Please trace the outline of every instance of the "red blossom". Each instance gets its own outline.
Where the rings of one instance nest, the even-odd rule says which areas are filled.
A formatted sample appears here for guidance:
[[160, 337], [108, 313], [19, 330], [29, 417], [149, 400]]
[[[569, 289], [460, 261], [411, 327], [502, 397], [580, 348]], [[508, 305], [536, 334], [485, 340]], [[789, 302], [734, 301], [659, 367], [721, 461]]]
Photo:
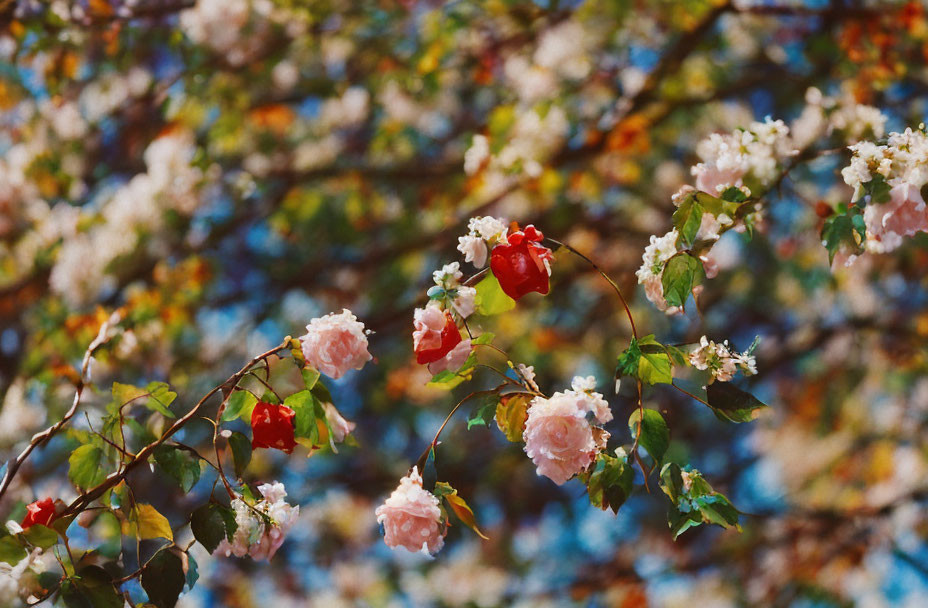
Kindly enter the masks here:
[[545, 236], [531, 224], [523, 230], [508, 234], [508, 244], [500, 244], [494, 247], [491, 253], [490, 267], [504, 293], [517, 300], [529, 292], [536, 292], [544, 295], [549, 292], [549, 282], [550, 272], [548, 264], [554, 259], [551, 250], [539, 244]]
[[51, 497], [33, 502], [26, 507], [27, 513], [20, 526], [25, 530], [34, 525], [38, 524], [48, 526], [55, 517], [55, 506]]
[[431, 363], [443, 358], [459, 344], [462, 340], [460, 332], [451, 314], [447, 311], [443, 311], [443, 317], [444, 323], [438, 336], [434, 336], [438, 328], [434, 327], [434, 321], [431, 317], [437, 317], [437, 311], [427, 309], [423, 309], [426, 313], [425, 318], [416, 321], [417, 332], [422, 333], [425, 337], [415, 341], [415, 351], [417, 363], [422, 364]]
[[275, 448], [290, 454], [296, 445], [294, 438], [294, 422], [295, 412], [288, 407], [259, 401], [252, 412], [251, 423], [253, 431], [252, 448]]

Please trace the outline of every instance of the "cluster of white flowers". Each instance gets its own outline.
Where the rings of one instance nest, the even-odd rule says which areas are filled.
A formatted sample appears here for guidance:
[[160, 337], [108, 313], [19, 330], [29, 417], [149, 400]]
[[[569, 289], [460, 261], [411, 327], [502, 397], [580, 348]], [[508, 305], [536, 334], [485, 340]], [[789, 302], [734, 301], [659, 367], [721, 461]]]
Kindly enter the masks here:
[[650, 238], [650, 243], [644, 251], [642, 266], [635, 272], [639, 284], [644, 285], [646, 297], [660, 309], [668, 314], [674, 314], [680, 311], [678, 306], [669, 307], [663, 295], [662, 276], [666, 262], [678, 252], [677, 243], [679, 236], [679, 232], [675, 229], [660, 237], [653, 234]]
[[142, 67], [135, 66], [125, 73], [111, 72], [104, 74], [88, 83], [81, 92], [78, 103], [83, 114], [90, 123], [95, 123], [107, 116], [130, 99], [142, 96], [150, 89], [153, 80], [150, 72]]
[[468, 234], [459, 238], [458, 250], [465, 256], [465, 262], [471, 262], [478, 268], [483, 268], [486, 264], [490, 250], [497, 244], [507, 244], [508, 225], [505, 220], [488, 216], [470, 218], [468, 225]]
[[801, 114], [791, 125], [792, 137], [797, 148], [805, 148], [823, 137], [838, 134], [846, 143], [853, 143], [867, 137], [880, 138], [884, 136], [887, 118], [876, 107], [857, 103], [852, 94], [848, 91], [837, 97], [826, 96], [818, 89], [813, 87], [807, 90], [805, 98], [806, 104]]
[[465, 154], [464, 163], [465, 172], [469, 175], [481, 173], [489, 195], [499, 193], [496, 189], [511, 179], [512, 174], [520, 172], [531, 178], [536, 178], [542, 175], [545, 163], [561, 148], [568, 134], [570, 125], [563, 109], [557, 106], [553, 106], [544, 111], [530, 108], [519, 111], [506, 135], [505, 145], [496, 153], [492, 153], [489, 140], [485, 135], [475, 135], [470, 146]]
[[867, 141], [850, 146], [853, 155], [849, 165], [842, 170], [844, 181], [854, 189], [853, 203], [864, 195], [867, 185], [880, 177], [889, 188], [887, 200], [878, 201], [871, 198], [863, 214], [867, 230], [866, 247], [868, 251], [879, 253], [891, 251], [902, 244], [904, 236], [911, 236], [920, 231], [928, 231], [928, 210], [920, 191], [928, 181], [928, 136], [922, 124], [918, 130], [906, 129], [903, 133], [891, 132], [884, 146]]
[[[752, 122], [748, 129], [737, 129], [727, 134], [714, 133], [697, 145], [697, 152], [702, 161], [690, 169], [696, 179], [695, 186], [685, 185], [671, 198], [677, 207], [698, 190], [717, 198], [731, 188], [737, 188], [744, 196], [751, 197], [751, 191], [747, 184], [763, 187], [769, 186], [777, 177], [779, 164], [798, 152], [788, 127], [780, 120], [772, 121], [769, 117], [763, 122]], [[682, 311], [679, 306], [668, 306], [663, 294], [662, 277], [665, 263], [678, 252], [679, 232], [675, 229], [662, 236], [652, 236], [643, 256], [642, 265], [636, 273], [638, 283], [644, 285], [646, 297], [660, 309], [668, 314], [676, 314]], [[745, 230], [744, 224], [721, 211], [703, 208], [699, 227], [695, 235], [697, 241], [718, 241], [722, 233], [730, 229]], [[699, 255], [707, 278], [713, 278], [719, 271], [710, 249]], [[760, 211], [755, 209], [753, 213], [756, 219]]]
[[299, 515], [299, 506], [293, 506], [284, 501], [287, 494], [283, 483], [276, 482], [269, 484], [262, 484], [257, 489], [264, 498], [253, 505], [248, 504], [241, 498], [234, 499], [231, 504], [234, 511], [237, 527], [231, 543], [224, 538], [216, 549], [221, 553], [241, 557], [248, 555], [257, 560], [270, 560], [283, 543], [287, 534]]
[[466, 318], [474, 313], [475, 305], [476, 289], [459, 283], [464, 274], [460, 271], [460, 262], [452, 262], [433, 272], [433, 280], [436, 286], [429, 289], [428, 295], [440, 299], [446, 308], [451, 308], [462, 318]]
[[460, 100], [456, 94], [456, 87], [449, 85], [441, 90], [429, 103], [421, 102], [411, 97], [403, 87], [395, 81], [391, 80], [381, 88], [378, 99], [384, 110], [387, 118], [402, 124], [408, 124], [420, 131], [431, 136], [438, 136], [446, 131], [448, 125], [446, 117], [458, 114], [461, 106]]
[[552, 97], [559, 88], [559, 79], [578, 80], [585, 78], [590, 72], [593, 66], [589, 52], [597, 42], [594, 33], [575, 20], [565, 20], [541, 33], [535, 50], [531, 55], [515, 54], [508, 57], [504, 65], [504, 73], [508, 82], [523, 103], [530, 104]]
[[508, 583], [508, 576], [504, 570], [487, 564], [477, 545], [472, 544], [456, 552], [447, 560], [443, 561], [424, 573], [413, 570], [406, 571], [401, 578], [401, 586], [415, 605], [471, 606], [486, 608], [503, 605]]
[[727, 341], [719, 344], [709, 340], [706, 336], [702, 336], [698, 347], [689, 354], [689, 363], [697, 369], [710, 371], [711, 377], [710, 382], [716, 380], [724, 382], [730, 381], [740, 368], [744, 375], [752, 375], [757, 374], [756, 361], [750, 350], [743, 353], [732, 352]]
[[[98, 220], [89, 230], [77, 233], [64, 241], [50, 276], [50, 285], [53, 291], [63, 296], [73, 305], [80, 305], [94, 298], [114, 280], [108, 273], [108, 267], [112, 261], [137, 249], [142, 233], [155, 237], [165, 225], [165, 211], [175, 211], [183, 215], [190, 215], [199, 204], [198, 189], [205, 176], [200, 169], [191, 165], [196, 148], [192, 135], [184, 131], [174, 131], [153, 141], [143, 154], [148, 172], [135, 175], [129, 182], [117, 189], [113, 195], [101, 208]], [[149, 238], [148, 243], [150, 248], [156, 249], [159, 243], [157, 238]]]
[[762, 185], [766, 185], [777, 177], [777, 164], [797, 152], [789, 133], [789, 129], [781, 119], [774, 121], [768, 117], [764, 122], [754, 122], [746, 129], [737, 129], [728, 134], [714, 133], [697, 145], [697, 153], [703, 161], [692, 167], [692, 173], [696, 178], [696, 188], [716, 196], [731, 187], [743, 188], [745, 178], [749, 177]]
[[[205, 45], [217, 52], [224, 54], [231, 65], [243, 65], [261, 49], [267, 32], [267, 18], [273, 10], [273, 3], [269, 0], [198, 0], [193, 7], [180, 13], [180, 25], [185, 34], [195, 43]], [[252, 19], [253, 13], [258, 18]]]
[[370, 95], [364, 87], [354, 86], [346, 89], [341, 96], [328, 99], [324, 102], [320, 111], [319, 123], [325, 129], [341, 128], [354, 126], [362, 122], [368, 115], [369, 111]]

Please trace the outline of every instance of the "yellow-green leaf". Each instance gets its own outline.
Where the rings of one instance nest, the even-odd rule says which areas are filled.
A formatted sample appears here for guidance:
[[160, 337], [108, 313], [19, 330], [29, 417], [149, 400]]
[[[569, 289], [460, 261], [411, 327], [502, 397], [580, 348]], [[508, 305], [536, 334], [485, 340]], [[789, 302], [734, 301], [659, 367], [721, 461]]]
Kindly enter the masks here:
[[173, 533], [169, 521], [150, 504], [138, 504], [134, 510], [132, 521], [136, 524], [138, 536], [142, 539], [164, 538], [173, 541]]

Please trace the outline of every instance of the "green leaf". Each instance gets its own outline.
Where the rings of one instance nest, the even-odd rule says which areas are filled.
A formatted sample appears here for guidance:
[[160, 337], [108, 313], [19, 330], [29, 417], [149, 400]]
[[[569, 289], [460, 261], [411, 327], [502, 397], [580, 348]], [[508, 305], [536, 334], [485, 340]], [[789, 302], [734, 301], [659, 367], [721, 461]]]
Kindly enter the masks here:
[[645, 383], [650, 384], [665, 383], [669, 385], [673, 381], [671, 360], [664, 346], [654, 339], [652, 334], [639, 340], [640, 357], [637, 368], [637, 377]]
[[835, 215], [825, 220], [821, 234], [823, 244], [829, 254], [829, 263], [833, 262], [835, 254], [844, 247], [850, 253], [858, 254], [863, 252], [863, 246], [866, 236], [866, 230], [861, 209], [856, 205], [849, 208], [846, 214]]
[[87, 444], [78, 447], [69, 457], [69, 471], [68, 476], [74, 485], [81, 489], [93, 488], [104, 480], [107, 474], [104, 464], [104, 452], [102, 448], [92, 444]]
[[77, 606], [91, 608], [122, 608], [124, 604], [124, 599], [119, 593], [115, 586], [113, 579], [101, 566], [91, 565], [80, 568], [76, 577], [69, 579], [70, 585], [67, 589], [62, 585], [62, 595], [66, 606]]
[[485, 316], [489, 316], [503, 313], [513, 309], [516, 303], [513, 299], [503, 292], [497, 279], [491, 272], [475, 286], [476, 291], [475, 302], [476, 312]]
[[865, 192], [870, 195], [870, 202], [878, 204], [885, 204], [891, 200], [891, 187], [881, 173], [874, 173], [871, 181], [867, 182], [863, 184]]
[[660, 464], [669, 445], [669, 430], [665, 421], [658, 411], [651, 409], [635, 409], [629, 419], [629, 428], [633, 439], [639, 436], [639, 444], [645, 448], [654, 460], [656, 464]]
[[215, 504], [206, 504], [193, 511], [191, 518], [191, 530], [196, 540], [201, 543], [211, 555], [226, 535], [225, 519], [220, 507]]
[[0, 561], [12, 565], [16, 565], [27, 556], [27, 551], [20, 541], [14, 536], [4, 536], [0, 538]]
[[185, 558], [187, 562], [186, 567], [186, 576], [185, 578], [188, 590], [192, 590], [199, 578], [198, 565], [192, 554], [188, 551], [183, 554], [183, 559]]
[[427, 491], [431, 492], [437, 483], [437, 471], [435, 463], [435, 451], [433, 445], [429, 450], [428, 455], [421, 474], [423, 479], [423, 488]]
[[616, 513], [631, 494], [633, 485], [634, 473], [625, 458], [621, 458], [602, 452], [598, 456], [590, 471], [587, 481], [587, 488], [591, 504], [604, 510], [609, 509]]
[[237, 478], [241, 478], [252, 457], [252, 452], [251, 441], [242, 433], [236, 431], [231, 433], [228, 439], [229, 445], [232, 451], [235, 474]]
[[477, 345], [491, 344], [496, 334], [489, 332], [485, 332], [472, 340], [472, 344]]
[[673, 224], [680, 236], [678, 242], [686, 247], [692, 246], [700, 226], [704, 210], [702, 206], [698, 201], [693, 192], [685, 197], [683, 201], [673, 214], [672, 218]]
[[118, 406], [122, 406], [149, 394], [148, 390], [132, 385], [114, 382], [111, 389], [113, 400]]
[[683, 252], [675, 255], [667, 262], [661, 277], [664, 297], [669, 305], [683, 307], [695, 287], [701, 283], [705, 275], [704, 269], [699, 259], [687, 253]]
[[334, 403], [334, 400], [329, 390], [323, 382], [317, 381], [312, 390], [313, 396], [322, 403]]
[[163, 382], [152, 382], [145, 388], [150, 395], [145, 404], [148, 409], [159, 413], [169, 418], [174, 418], [177, 416], [168, 408], [177, 397], [176, 393], [170, 390], [169, 385]]
[[433, 376], [431, 380], [427, 384], [427, 386], [446, 390], [450, 390], [467, 380], [467, 376], [458, 374], [450, 370], [443, 370], [443, 371]]
[[173, 608], [186, 583], [186, 576], [182, 559], [176, 552], [167, 547], [159, 551], [148, 561], [142, 569], [140, 581], [152, 604], [159, 608]]
[[23, 532], [23, 537], [32, 545], [43, 549], [47, 549], [58, 543], [59, 537], [57, 532], [53, 529], [40, 524], [36, 524], [31, 526]]
[[498, 401], [495, 395], [485, 399], [483, 404], [475, 410], [467, 422], [467, 429], [469, 430], [475, 426], [481, 426], [488, 427], [495, 414]]
[[724, 201], [739, 203], [745, 202], [748, 198], [741, 189], [734, 186], [731, 186], [721, 193], [720, 198]]
[[235, 390], [230, 397], [222, 414], [221, 421], [227, 422], [242, 418], [249, 422], [254, 408], [257, 403], [257, 399], [251, 392], [244, 390]]
[[755, 419], [760, 409], [768, 407], [751, 394], [736, 387], [727, 382], [714, 382], [706, 387], [707, 402], [718, 418], [737, 423], [747, 422]]
[[306, 390], [312, 390], [322, 374], [312, 366], [307, 365], [301, 369], [301, 374]]
[[307, 439], [313, 445], [319, 445], [319, 428], [317, 422], [320, 413], [324, 416], [324, 412], [311, 391], [303, 390], [288, 396], [284, 401], [284, 405], [290, 408], [295, 412], [294, 423], [294, 437]]
[[698, 470], [688, 468], [684, 470], [676, 463], [668, 463], [663, 466], [660, 476], [660, 484], [662, 489], [671, 500], [672, 506], [668, 516], [669, 523], [675, 539], [686, 530], [704, 523], [714, 524], [727, 528], [734, 527], [740, 531], [738, 511], [725, 496], [715, 491]]
[[162, 445], [154, 450], [154, 458], [159, 467], [173, 479], [186, 492], [190, 491], [200, 478], [201, 471], [200, 462], [191, 454], [174, 446]]
[[214, 505], [222, 517], [225, 527], [226, 537], [229, 542], [232, 542], [233, 538], [238, 526], [235, 516], [235, 512], [230, 508], [220, 505]]

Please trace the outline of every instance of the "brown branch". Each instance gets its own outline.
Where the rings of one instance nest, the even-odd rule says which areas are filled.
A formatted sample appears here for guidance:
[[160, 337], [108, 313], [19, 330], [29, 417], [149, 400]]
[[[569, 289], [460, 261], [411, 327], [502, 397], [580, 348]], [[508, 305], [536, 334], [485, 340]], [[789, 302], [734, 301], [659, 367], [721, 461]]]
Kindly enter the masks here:
[[80, 369], [80, 374], [71, 406], [60, 421], [43, 431], [33, 436], [28, 446], [15, 458], [8, 463], [7, 470], [0, 484], [0, 500], [9, 487], [16, 473], [34, 450], [48, 442], [76, 413], [79, 407], [84, 388], [90, 380], [90, 367], [93, 353], [110, 339], [108, 333], [110, 328], [122, 320], [122, 313], [118, 311], [102, 324], [96, 337], [90, 344], [85, 352]]

